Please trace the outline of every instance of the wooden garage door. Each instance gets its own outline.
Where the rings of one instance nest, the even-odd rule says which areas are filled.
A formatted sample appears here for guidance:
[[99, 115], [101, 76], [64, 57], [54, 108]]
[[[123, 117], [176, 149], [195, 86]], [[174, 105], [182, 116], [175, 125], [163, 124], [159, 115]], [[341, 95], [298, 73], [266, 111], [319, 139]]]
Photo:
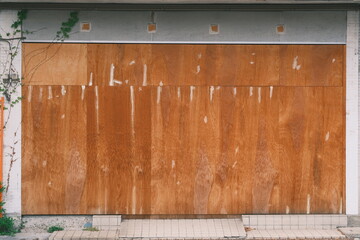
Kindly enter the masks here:
[[343, 45], [167, 45], [145, 44], [33, 44], [23, 44], [23, 72], [24, 80], [22, 109], [22, 204], [23, 214], [229, 214], [252, 213], [345, 213], [345, 159], [344, 155], [345, 49]]

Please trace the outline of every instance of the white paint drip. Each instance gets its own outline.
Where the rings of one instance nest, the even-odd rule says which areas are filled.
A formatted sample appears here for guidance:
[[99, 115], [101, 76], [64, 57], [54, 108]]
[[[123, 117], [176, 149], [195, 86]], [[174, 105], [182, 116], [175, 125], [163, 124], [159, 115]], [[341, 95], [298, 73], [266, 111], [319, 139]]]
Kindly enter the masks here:
[[212, 102], [213, 98], [214, 90], [214, 86], [210, 86], [210, 102]]
[[289, 206], [286, 206], [286, 214], [289, 214], [290, 212], [290, 210]]
[[92, 86], [93, 82], [93, 74], [91, 71], [90, 75], [90, 79], [88, 85], [91, 86]]
[[65, 114], [62, 114], [61, 119], [64, 119], [65, 118]]
[[98, 86], [95, 86], [95, 98], [96, 96], [95, 101], [96, 117], [97, 129], [97, 133], [99, 133], [99, 108], [98, 93]]
[[114, 84], [122, 85], [124, 83], [122, 81], [114, 80], [113, 81]]
[[237, 166], [237, 162], [236, 160], [232, 166], [232, 168], [235, 168], [236, 164]]
[[250, 64], [252, 64], [252, 65], [256, 62], [251, 61]]
[[198, 59], [201, 59], [202, 55], [200, 52], [198, 55]]
[[134, 141], [135, 133], [135, 127], [134, 123], [135, 119], [135, 110], [134, 93], [134, 87], [132, 86], [130, 86], [130, 93], [131, 109], [131, 120], [132, 136], [132, 137]]
[[66, 94], [66, 90], [64, 86], [61, 86], [61, 94], [64, 96]]
[[195, 86], [190, 86], [190, 102], [191, 102], [193, 98], [193, 94], [195, 93], [193, 93], [195, 89]]
[[52, 93], [52, 87], [50, 86], [48, 86], [48, 99], [52, 99], [53, 98]]
[[114, 86], [114, 72], [115, 68], [114, 64], [111, 64], [110, 69], [110, 75], [109, 86]]
[[41, 88], [40, 86], [39, 93], [39, 100], [42, 100], [43, 90], [42, 86]]
[[163, 86], [163, 82], [161, 81], [160, 80], [159, 86]]
[[233, 95], [236, 96], [237, 94], [237, 88], [235, 86], [233, 89]]
[[176, 164], [174, 159], [173, 161], [172, 159], [172, 166], [171, 164], [172, 169], [174, 169]]
[[143, 71], [143, 86], [147, 86], [147, 66], [148, 65], [144, 64]]
[[335, 63], [336, 59], [334, 57], [332, 60], [332, 63]]
[[292, 68], [295, 70], [300, 70], [301, 66], [301, 65], [298, 64], [298, 56], [296, 56], [293, 61]]
[[81, 96], [81, 100], [83, 100], [85, 95], [85, 87], [86, 86], [82, 85], [82, 91]]
[[216, 90], [220, 90], [221, 88], [222, 87], [218, 86], [217, 85]]
[[131, 65], [132, 65], [136, 63], [135, 60], [133, 60], [128, 64]]
[[239, 151], [239, 146], [237, 146], [235, 150], [235, 154], [236, 156]]
[[328, 141], [330, 136], [330, 133], [328, 131], [325, 137], [325, 141]]
[[343, 203], [343, 199], [341, 196], [339, 210], [339, 214], [342, 214], [343, 212], [343, 208], [342, 207]]
[[197, 65], [197, 69], [196, 74], [200, 73], [201, 68], [200, 65]]
[[132, 191], [132, 213], [135, 214], [136, 214], [136, 186], [133, 186]]
[[270, 100], [272, 98], [273, 92], [273, 86], [268, 87], [270, 88]]
[[261, 103], [261, 87], [258, 87], [258, 102]]
[[253, 94], [253, 87], [250, 87], [249, 90], [249, 96], [252, 96]]
[[177, 89], [177, 94], [178, 98], [181, 98], [181, 89], [179, 86]]
[[204, 119], [204, 123], [207, 124], [208, 120], [207, 116], [205, 116]]
[[163, 87], [159, 86], [157, 88], [157, 104], [159, 104], [161, 99], [161, 94], [162, 88]]
[[310, 214], [310, 204], [311, 198], [309, 193], [307, 196], [307, 214]]
[[129, 80], [126, 80], [124, 81], [126, 85], [127, 84], [129, 83]]
[[48, 162], [44, 160], [42, 163], [42, 166], [45, 167], [46, 167], [47, 163]]

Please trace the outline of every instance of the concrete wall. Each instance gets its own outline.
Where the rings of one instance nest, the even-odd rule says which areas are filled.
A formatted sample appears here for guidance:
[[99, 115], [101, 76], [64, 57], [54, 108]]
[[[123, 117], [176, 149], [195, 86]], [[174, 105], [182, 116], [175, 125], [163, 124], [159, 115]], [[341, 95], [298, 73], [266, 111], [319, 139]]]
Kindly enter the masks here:
[[[8, 213], [12, 215], [20, 215], [21, 211], [21, 103], [17, 104], [10, 110], [9, 105], [6, 105], [9, 109], [5, 111], [5, 121], [7, 121], [4, 138], [4, 145], [3, 182], [7, 188], [3, 198], [6, 202], [5, 208]], [[0, 32], [3, 37], [6, 33], [11, 31], [10, 26], [17, 18], [17, 11], [3, 10], [0, 13]], [[8, 69], [7, 61], [8, 53], [8, 44], [0, 41], [0, 73], [3, 73], [4, 70]], [[20, 44], [19, 52], [20, 54], [15, 58], [14, 65], [19, 74], [21, 73], [21, 46]], [[21, 95], [21, 87], [18, 87], [17, 94], [13, 95], [13, 99]]]
[[[158, 11], [154, 12], [146, 11], [83, 11], [79, 13], [80, 22], [91, 22], [91, 32], [80, 32], [79, 24], [74, 28], [74, 32], [68, 41], [73, 42], [130, 42], [179, 43], [183, 42], [190, 43], [264, 43], [329, 43], [346, 43], [346, 11], [281, 11], [253, 12], [231, 11]], [[28, 18], [24, 24], [24, 29], [37, 32], [27, 36], [26, 42], [47, 42], [53, 39], [62, 22], [68, 18], [69, 11], [57, 11], [31, 10], [28, 14]], [[211, 24], [218, 24], [220, 30], [218, 34], [213, 34], [208, 31]], [[153, 33], [147, 32], [147, 25], [151, 22], [157, 24], [157, 30]], [[282, 23], [285, 27], [285, 33], [277, 33], [276, 27]]]

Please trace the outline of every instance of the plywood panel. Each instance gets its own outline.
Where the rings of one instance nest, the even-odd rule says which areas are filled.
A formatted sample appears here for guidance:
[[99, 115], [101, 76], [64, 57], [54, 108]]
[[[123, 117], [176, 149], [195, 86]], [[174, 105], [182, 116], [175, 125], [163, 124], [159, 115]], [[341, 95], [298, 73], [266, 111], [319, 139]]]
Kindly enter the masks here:
[[343, 55], [344, 51], [342, 45], [282, 45], [280, 48], [281, 69], [280, 67], [280, 84], [284, 86], [343, 86], [343, 72], [344, 60]]
[[23, 63], [23, 83], [27, 85], [85, 85], [87, 77], [87, 44], [60, 44], [38, 43], [26, 43], [22, 45]]
[[112, 79], [115, 85], [120, 85], [124, 84], [144, 86], [149, 85], [168, 85], [172, 86], [193, 85], [205, 86], [214, 85], [235, 85], [239, 86], [246, 85], [277, 85], [279, 82], [279, 46], [273, 45], [266, 46], [262, 45], [190, 45], [144, 44], [140, 45], [132, 44], [88, 44], [88, 82], [99, 85], [109, 85]]
[[[282, 199], [281, 204], [287, 212], [294, 213], [342, 213], [343, 184], [344, 176], [343, 168], [344, 164], [343, 157], [343, 131], [342, 127], [343, 123], [342, 112], [342, 88], [325, 88], [321, 87], [309, 88], [298, 88], [281, 88], [280, 113], [280, 158], [282, 162], [280, 178]], [[333, 135], [333, 139], [329, 138]]]
[[[337, 78], [337, 63], [341, 58], [329, 62], [335, 67], [331, 69], [326, 61], [338, 51], [338, 47], [322, 48], [315, 46], [261, 46], [149, 45], [129, 45], [88, 44], [87, 63], [89, 67], [85, 81], [77, 86], [40, 85], [24, 86], [23, 91], [23, 150], [22, 189], [24, 214], [196, 214], [341, 213], [345, 210], [344, 189], [344, 95], [341, 79]], [[283, 68], [287, 58], [292, 59], [292, 54], [298, 54], [296, 74]], [[308, 68], [308, 62], [314, 62], [315, 66], [324, 67], [324, 73], [317, 70], [301, 71]], [[322, 79], [316, 81], [317, 87], [311, 86], [318, 77]], [[287, 81], [279, 87], [279, 79]]]

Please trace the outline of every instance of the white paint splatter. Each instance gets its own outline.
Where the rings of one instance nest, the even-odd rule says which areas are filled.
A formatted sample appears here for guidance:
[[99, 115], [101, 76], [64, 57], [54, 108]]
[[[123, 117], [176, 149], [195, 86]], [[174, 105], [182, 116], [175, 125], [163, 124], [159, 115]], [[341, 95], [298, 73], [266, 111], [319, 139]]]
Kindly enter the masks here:
[[239, 146], [237, 146], [235, 150], [235, 154], [236, 156], [239, 151]]
[[210, 86], [210, 102], [212, 102], [213, 98], [214, 90], [214, 86]]
[[142, 91], [142, 87], [139, 87], [138, 90], [141, 91]]
[[161, 96], [162, 88], [163, 87], [159, 86], [157, 88], [157, 104], [159, 104], [161, 99]]
[[258, 102], [261, 103], [261, 87], [258, 87]]
[[307, 194], [307, 214], [310, 214], [310, 204], [311, 198], [310, 194]]
[[253, 87], [250, 87], [249, 90], [249, 96], [252, 96], [253, 94]]
[[236, 164], [237, 166], [237, 162], [236, 160], [232, 166], [232, 168], [235, 168]]
[[143, 86], [147, 86], [147, 66], [148, 65], [144, 64], [143, 71]]
[[233, 95], [236, 96], [237, 94], [237, 88], [235, 86], [233, 89]]
[[61, 86], [61, 93], [63, 96], [67, 93], [66, 92], [65, 86]]
[[133, 60], [128, 64], [131, 65], [132, 65], [136, 63], [135, 60]]
[[88, 85], [91, 86], [92, 86], [93, 82], [93, 74], [91, 71], [90, 75], [90, 79]]
[[126, 80], [124, 81], [126, 85], [127, 84], [129, 83], [129, 80]]
[[64, 119], [65, 118], [65, 114], [62, 114], [61, 119]]
[[328, 131], [325, 137], [325, 141], [328, 141], [330, 136], [330, 135], [329, 131]]
[[254, 51], [252, 54], [253, 56], [257, 54], [255, 53]]
[[201, 59], [202, 55], [200, 52], [198, 55], [198, 59]]
[[122, 85], [124, 83], [122, 81], [114, 80], [113, 79], [114, 84]]
[[48, 162], [44, 160], [42, 163], [42, 166], [45, 167], [46, 167], [47, 163]]
[[177, 181], [177, 185], [180, 185], [182, 183], [179, 181]]
[[332, 60], [332, 63], [335, 63], [336, 59], [334, 57]]
[[52, 93], [52, 87], [50, 86], [48, 86], [48, 99], [52, 99], [53, 98]]
[[181, 98], [181, 89], [179, 86], [177, 89], [177, 94], [178, 98]]
[[39, 89], [39, 100], [42, 100], [43, 90], [43, 89], [41, 86]]
[[190, 103], [192, 101], [195, 88], [195, 86], [190, 86]]
[[173, 161], [172, 159], [172, 166], [171, 164], [172, 169], [174, 169], [176, 164], [174, 159]]
[[99, 107], [98, 92], [98, 86], [95, 86], [95, 103], [96, 117], [97, 129], [97, 133], [99, 133]]
[[159, 86], [163, 86], [163, 82], [161, 81], [160, 80]]
[[289, 214], [290, 212], [290, 210], [289, 206], [286, 206], [286, 214]]
[[200, 73], [201, 69], [200, 65], [197, 65], [197, 69], [196, 74]]
[[52, 182], [50, 180], [48, 183], [48, 186], [51, 186], [52, 184]]
[[134, 93], [134, 87], [132, 86], [130, 86], [130, 93], [131, 109], [131, 122], [132, 134], [132, 138], [134, 142], [135, 139], [135, 124], [134, 126], [135, 120], [135, 110]]
[[110, 69], [110, 75], [109, 86], [114, 86], [114, 72], [115, 68], [114, 64], [111, 64]]
[[82, 91], [81, 96], [81, 100], [83, 100], [85, 95], [85, 87], [86, 86], [82, 85]]
[[204, 122], [206, 125], [208, 121], [208, 117], [206, 115], [204, 118]]
[[270, 88], [270, 100], [272, 98], [273, 92], [273, 86], [268, 87]]
[[216, 90], [220, 90], [221, 88], [222, 87], [218, 86], [217, 85]]
[[256, 62], [252, 61], [249, 63], [253, 65], [253, 64]]
[[300, 70], [301, 66], [301, 65], [298, 64], [298, 56], [296, 56], [293, 61], [292, 68], [295, 70]]

